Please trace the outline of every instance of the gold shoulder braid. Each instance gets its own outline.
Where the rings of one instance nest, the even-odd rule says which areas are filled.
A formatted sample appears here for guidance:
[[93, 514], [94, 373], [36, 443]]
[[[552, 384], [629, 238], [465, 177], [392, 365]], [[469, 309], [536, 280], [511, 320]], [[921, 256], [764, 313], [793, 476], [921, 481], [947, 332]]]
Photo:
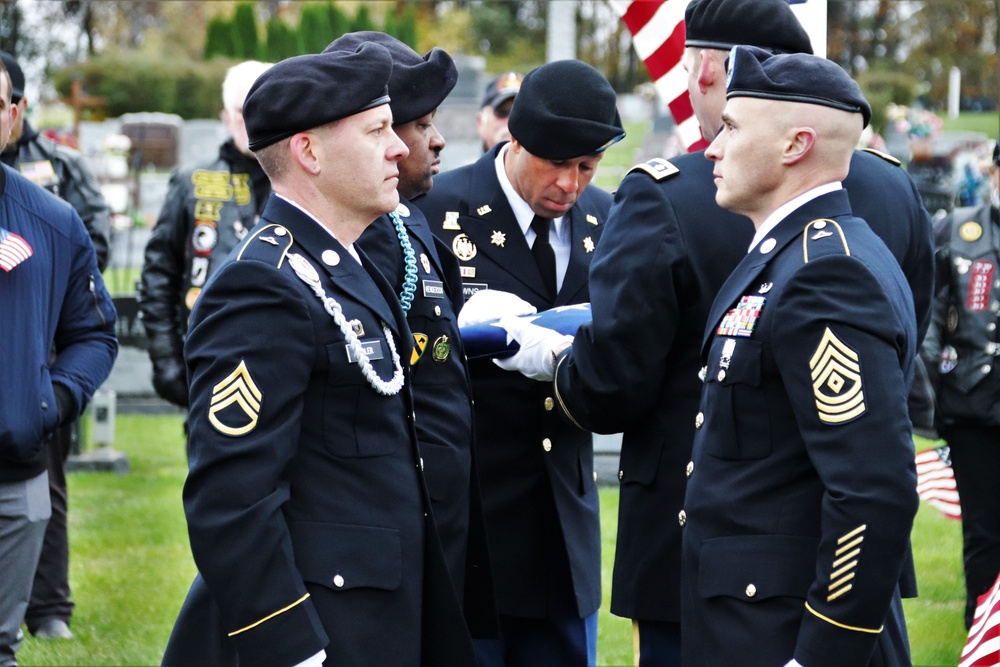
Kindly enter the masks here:
[[327, 295], [321, 284], [319, 273], [305, 258], [298, 254], [289, 253], [287, 257], [290, 265], [300, 279], [310, 287], [323, 304], [326, 311], [331, 315], [345, 337], [348, 346], [357, 360], [362, 373], [374, 390], [383, 395], [390, 396], [397, 394], [402, 388], [404, 381], [403, 371], [390, 329], [383, 322], [383, 329], [392, 358], [395, 370], [392, 380], [386, 381], [379, 378], [372, 366], [369, 358], [360, 344], [358, 336], [344, 316], [340, 305], [334, 298]]

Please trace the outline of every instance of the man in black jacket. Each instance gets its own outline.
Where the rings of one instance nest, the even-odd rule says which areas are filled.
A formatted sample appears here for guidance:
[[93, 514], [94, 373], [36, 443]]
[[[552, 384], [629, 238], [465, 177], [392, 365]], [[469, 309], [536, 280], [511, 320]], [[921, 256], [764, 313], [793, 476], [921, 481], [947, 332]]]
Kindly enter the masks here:
[[188, 406], [188, 390], [183, 361], [183, 343], [191, 310], [208, 278], [257, 221], [270, 192], [269, 181], [249, 149], [242, 111], [244, 99], [255, 80], [270, 64], [247, 60], [230, 68], [222, 85], [223, 110], [222, 119], [230, 136], [221, 146], [216, 158], [192, 168], [176, 171], [171, 179], [165, 203], [146, 247], [139, 288], [141, 317], [149, 340], [149, 352], [153, 367], [153, 386], [162, 398], [182, 407]]

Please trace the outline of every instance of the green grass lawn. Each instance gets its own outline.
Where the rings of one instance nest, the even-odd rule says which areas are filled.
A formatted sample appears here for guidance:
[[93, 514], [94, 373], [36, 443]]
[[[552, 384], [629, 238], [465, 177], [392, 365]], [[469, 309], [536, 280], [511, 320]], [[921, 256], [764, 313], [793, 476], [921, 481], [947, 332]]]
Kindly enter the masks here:
[[[157, 665], [177, 613], [195, 571], [188, 548], [180, 496], [186, 469], [181, 415], [145, 416], [118, 414], [115, 448], [128, 454], [132, 470], [124, 476], [107, 473], [71, 473], [69, 480], [70, 501], [71, 581], [77, 606], [71, 626], [78, 639], [72, 642], [46, 642], [27, 637], [19, 656], [22, 666]], [[905, 603], [915, 666], [922, 667], [954, 667], [964, 642], [960, 523], [946, 519], [935, 509], [922, 503], [914, 531], [914, 545], [921, 597]], [[617, 487], [601, 490], [604, 600], [599, 621], [598, 665], [623, 666], [632, 664], [632, 623], [608, 613], [618, 502]]]

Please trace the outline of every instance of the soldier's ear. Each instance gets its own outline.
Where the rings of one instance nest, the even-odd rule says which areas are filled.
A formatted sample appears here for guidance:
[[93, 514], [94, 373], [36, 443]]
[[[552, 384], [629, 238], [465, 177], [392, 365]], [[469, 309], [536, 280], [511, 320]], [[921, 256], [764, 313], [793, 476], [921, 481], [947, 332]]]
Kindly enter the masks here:
[[810, 127], [795, 127], [790, 129], [786, 145], [782, 155], [783, 164], [790, 165], [798, 163], [811, 153], [816, 143], [816, 131]]

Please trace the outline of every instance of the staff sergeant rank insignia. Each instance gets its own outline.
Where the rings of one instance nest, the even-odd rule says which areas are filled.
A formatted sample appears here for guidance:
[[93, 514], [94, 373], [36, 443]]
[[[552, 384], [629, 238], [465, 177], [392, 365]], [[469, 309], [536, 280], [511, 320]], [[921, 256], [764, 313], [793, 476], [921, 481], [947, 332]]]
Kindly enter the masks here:
[[250, 432], [256, 427], [261, 407], [262, 394], [253, 380], [243, 359], [242, 360], [233, 372], [213, 388], [208, 418], [211, 424], [221, 433], [231, 436], [241, 436]]
[[820, 421], [833, 425], [845, 423], [862, 415], [866, 411], [859, 358], [857, 353], [837, 338], [830, 328], [826, 328], [816, 351], [810, 360], [811, 377]]

